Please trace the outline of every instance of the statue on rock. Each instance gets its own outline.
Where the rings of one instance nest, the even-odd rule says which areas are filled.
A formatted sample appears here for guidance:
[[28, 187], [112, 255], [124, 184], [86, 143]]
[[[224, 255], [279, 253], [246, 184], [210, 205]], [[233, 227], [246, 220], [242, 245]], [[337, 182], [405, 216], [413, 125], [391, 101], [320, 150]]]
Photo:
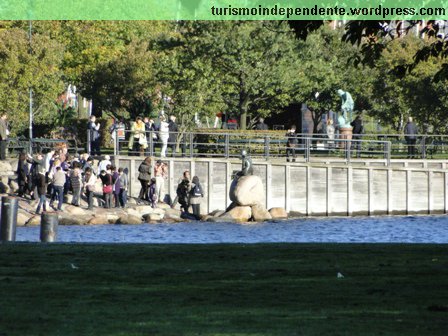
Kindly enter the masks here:
[[241, 171], [237, 173], [237, 177], [253, 175], [253, 170], [252, 161], [250, 156], [244, 148], [241, 152], [242, 166], [242, 167]]
[[342, 114], [338, 118], [339, 127], [342, 128], [353, 128], [350, 124], [352, 120], [352, 115], [354, 107], [354, 102], [352, 97], [350, 93], [346, 91], [339, 89], [337, 92], [338, 94], [341, 98], [341, 110]]

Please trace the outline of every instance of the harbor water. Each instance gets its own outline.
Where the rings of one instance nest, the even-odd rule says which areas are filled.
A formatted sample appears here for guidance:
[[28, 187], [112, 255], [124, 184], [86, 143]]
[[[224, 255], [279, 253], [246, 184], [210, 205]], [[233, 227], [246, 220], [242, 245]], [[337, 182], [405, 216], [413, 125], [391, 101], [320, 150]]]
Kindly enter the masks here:
[[[307, 218], [284, 221], [247, 224], [198, 222], [161, 224], [121, 225], [71, 226], [59, 226], [56, 242], [75, 243], [140, 243], [163, 244], [196, 244], [241, 243], [245, 244], [260, 243], [425, 243], [448, 244], [448, 216], [379, 216], [377, 217], [344, 217], [322, 218]], [[16, 241], [31, 242], [39, 241], [39, 227], [18, 227]]]

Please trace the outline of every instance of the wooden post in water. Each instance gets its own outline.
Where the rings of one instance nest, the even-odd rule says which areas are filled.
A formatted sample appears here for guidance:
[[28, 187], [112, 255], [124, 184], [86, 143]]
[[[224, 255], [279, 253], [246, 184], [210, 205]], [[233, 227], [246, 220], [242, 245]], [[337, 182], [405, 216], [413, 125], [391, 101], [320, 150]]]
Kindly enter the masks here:
[[53, 212], [44, 212], [41, 216], [40, 238], [41, 242], [52, 242], [56, 241], [57, 232], [58, 228], [58, 214]]
[[2, 196], [1, 215], [1, 220], [0, 224], [1, 228], [0, 232], [1, 232], [0, 240], [5, 242], [10, 241], [15, 241], [16, 235], [17, 216], [18, 210], [18, 199], [14, 197], [6, 196]]

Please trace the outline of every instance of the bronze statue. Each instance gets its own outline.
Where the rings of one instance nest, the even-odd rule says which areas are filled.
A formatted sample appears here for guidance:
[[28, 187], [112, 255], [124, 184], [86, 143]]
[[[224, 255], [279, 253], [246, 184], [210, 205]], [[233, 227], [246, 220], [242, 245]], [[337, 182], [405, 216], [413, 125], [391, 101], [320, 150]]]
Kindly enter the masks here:
[[250, 157], [245, 149], [244, 148], [241, 152], [242, 164], [242, 170], [239, 172], [237, 174], [238, 177], [244, 176], [253, 175], [253, 170], [251, 157]]
[[354, 107], [354, 102], [352, 97], [350, 93], [346, 91], [339, 89], [337, 92], [339, 96], [340, 96], [342, 101], [341, 104], [341, 110], [342, 114], [338, 118], [339, 127], [342, 128], [352, 128], [350, 124], [352, 120], [352, 115]]

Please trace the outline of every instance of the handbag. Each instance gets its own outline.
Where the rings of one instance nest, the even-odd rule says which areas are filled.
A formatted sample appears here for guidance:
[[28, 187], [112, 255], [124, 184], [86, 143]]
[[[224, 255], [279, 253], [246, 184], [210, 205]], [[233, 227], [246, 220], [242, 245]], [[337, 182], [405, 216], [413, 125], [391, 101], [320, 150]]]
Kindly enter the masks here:
[[104, 194], [108, 193], [112, 193], [113, 186], [112, 183], [112, 177], [110, 175], [110, 183], [112, 184], [107, 185], [104, 185], [103, 188], [103, 192]]
[[147, 145], [147, 140], [145, 135], [143, 134], [144, 135], [140, 135], [138, 143], [140, 144], [138, 145], [145, 146]]

